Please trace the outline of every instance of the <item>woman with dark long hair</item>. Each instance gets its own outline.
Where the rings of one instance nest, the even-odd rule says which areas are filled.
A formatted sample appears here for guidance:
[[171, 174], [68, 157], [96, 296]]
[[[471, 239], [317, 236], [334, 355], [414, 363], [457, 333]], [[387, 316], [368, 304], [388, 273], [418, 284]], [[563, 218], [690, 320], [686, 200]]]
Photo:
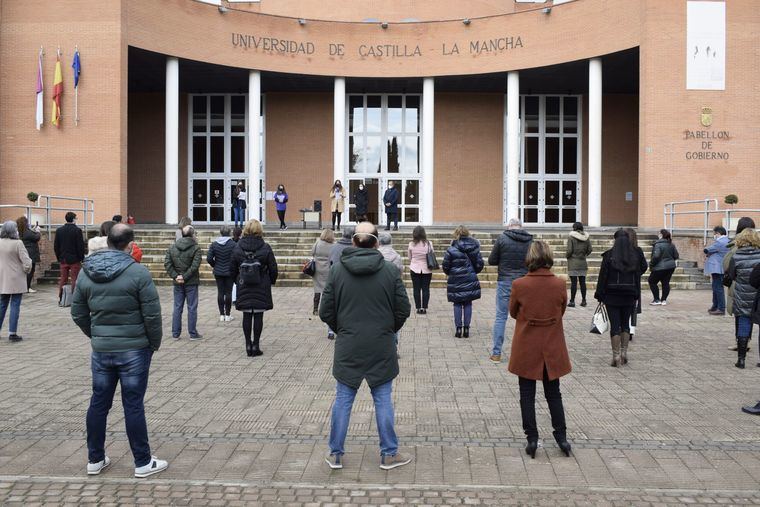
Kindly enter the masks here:
[[410, 261], [409, 268], [413, 286], [413, 295], [417, 314], [426, 314], [430, 296], [430, 284], [432, 277], [432, 270], [428, 267], [427, 260], [427, 253], [433, 249], [432, 244], [427, 240], [425, 228], [421, 226], [416, 226], [413, 231], [413, 239], [408, 245], [408, 257]]
[[618, 231], [613, 247], [602, 254], [602, 262], [596, 289], [594, 297], [606, 306], [609, 319], [611, 342], [613, 358], [610, 366], [617, 367], [628, 363], [627, 353], [628, 345], [630, 339], [630, 318], [637, 299], [639, 280], [641, 276], [638, 254], [631, 244], [628, 234]]
[[[672, 237], [670, 231], [662, 229], [659, 234], [659, 238], [654, 245], [650, 264], [651, 272], [648, 281], [653, 296], [653, 300], [649, 305], [667, 305], [667, 301], [670, 291], [670, 281], [676, 267], [676, 262], [679, 258], [679, 253], [672, 241]], [[661, 298], [658, 284], [662, 284], [662, 296]]]
[[28, 254], [32, 261], [32, 266], [30, 271], [27, 275], [27, 293], [33, 293], [37, 292], [31, 287], [34, 277], [36, 264], [40, 262], [40, 252], [38, 244], [41, 238], [41, 235], [38, 227], [30, 227], [27, 219], [24, 215], [16, 220], [19, 236], [24, 245], [27, 250]]

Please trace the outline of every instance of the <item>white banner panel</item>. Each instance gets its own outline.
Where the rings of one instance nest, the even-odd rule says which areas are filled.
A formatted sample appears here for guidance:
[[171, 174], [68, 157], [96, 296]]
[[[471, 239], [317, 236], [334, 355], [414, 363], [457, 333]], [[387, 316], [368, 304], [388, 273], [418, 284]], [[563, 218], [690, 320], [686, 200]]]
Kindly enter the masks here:
[[725, 90], [725, 74], [726, 48], [725, 33], [726, 29], [725, 12], [725, 3], [713, 1], [687, 1], [686, 77], [686, 88], [690, 90]]

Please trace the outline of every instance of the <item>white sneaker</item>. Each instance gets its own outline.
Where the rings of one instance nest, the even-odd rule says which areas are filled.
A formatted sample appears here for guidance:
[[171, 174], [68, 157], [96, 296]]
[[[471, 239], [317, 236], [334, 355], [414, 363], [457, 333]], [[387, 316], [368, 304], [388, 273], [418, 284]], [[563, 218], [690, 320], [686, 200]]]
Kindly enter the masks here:
[[32, 294], [37, 293], [37, 290], [30, 288], [28, 289], [28, 293]]
[[111, 459], [107, 456], [105, 456], [104, 460], [96, 463], [87, 463], [87, 475], [97, 475], [111, 464]]
[[234, 320], [236, 318], [233, 316], [226, 316], [225, 319], [226, 322], [230, 322]]
[[663, 306], [666, 306], [668, 304], [667, 301], [663, 300], [662, 300], [660, 304]]
[[664, 304], [660, 301], [652, 301], [651, 303], [650, 301], [650, 306], [658, 306]]
[[160, 472], [168, 468], [168, 462], [166, 461], [157, 459], [155, 456], [151, 456], [151, 460], [147, 465], [140, 467], [135, 467], [135, 478], [144, 478]]
[[226, 322], [226, 317], [224, 315], [220, 315], [219, 320], [221, 322]]

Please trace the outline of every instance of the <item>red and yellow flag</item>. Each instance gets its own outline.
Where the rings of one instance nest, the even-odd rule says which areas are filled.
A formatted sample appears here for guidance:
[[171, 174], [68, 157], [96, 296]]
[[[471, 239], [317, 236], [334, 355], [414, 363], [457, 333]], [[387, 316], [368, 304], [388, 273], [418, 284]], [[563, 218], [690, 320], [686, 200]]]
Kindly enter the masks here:
[[63, 90], [62, 68], [61, 66], [60, 57], [58, 57], [56, 63], [54, 76], [53, 93], [52, 97], [53, 99], [53, 103], [51, 115], [51, 123], [60, 129], [61, 111], [61, 105]]

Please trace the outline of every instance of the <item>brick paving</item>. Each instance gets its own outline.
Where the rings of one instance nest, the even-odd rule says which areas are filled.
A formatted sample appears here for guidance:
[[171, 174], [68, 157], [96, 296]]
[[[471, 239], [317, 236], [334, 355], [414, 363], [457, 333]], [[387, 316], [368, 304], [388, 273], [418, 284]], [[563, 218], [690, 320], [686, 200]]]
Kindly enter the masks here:
[[[592, 307], [569, 309], [565, 322], [574, 372], [562, 381], [573, 457], [563, 457], [552, 440], [548, 413], [539, 393], [538, 418], [544, 445], [533, 461], [524, 454], [516, 377], [488, 361], [495, 292], [489, 289], [475, 305], [471, 339], [455, 340], [444, 290], [434, 290], [428, 316], [413, 315], [401, 334], [401, 371], [394, 392], [401, 449], [416, 457], [412, 465], [389, 472], [380, 470], [371, 397], [365, 387], [357, 397], [347, 442], [346, 469], [331, 472], [324, 463], [334, 382], [330, 372], [333, 344], [326, 339], [326, 329], [310, 313], [311, 289], [275, 288], [275, 311], [266, 313], [261, 358], [245, 357], [240, 320], [222, 324], [217, 320], [214, 288], [202, 287], [199, 329], [206, 338], [199, 342], [165, 340], [153, 363], [146, 405], [153, 453], [170, 461], [170, 469], [151, 480], [134, 480], [119, 399], [114, 401], [106, 449], [114, 464], [101, 477], [85, 477], [84, 417], [90, 393], [89, 346], [64, 309], [56, 308], [53, 288], [45, 287], [37, 294], [24, 297], [20, 328], [24, 343], [0, 342], [0, 505], [64, 503], [214, 505], [508, 504], [596, 505], [760, 504], [760, 418], [740, 413], [740, 406], [760, 399], [760, 370], [755, 339], [746, 370], [734, 369], [735, 353], [726, 350], [732, 339], [732, 319], [708, 316], [709, 291], [675, 291], [668, 307], [645, 307], [636, 337], [629, 350], [631, 364], [619, 370], [608, 367], [610, 339], [588, 334]], [[170, 288], [160, 288], [167, 336], [171, 305]]]

